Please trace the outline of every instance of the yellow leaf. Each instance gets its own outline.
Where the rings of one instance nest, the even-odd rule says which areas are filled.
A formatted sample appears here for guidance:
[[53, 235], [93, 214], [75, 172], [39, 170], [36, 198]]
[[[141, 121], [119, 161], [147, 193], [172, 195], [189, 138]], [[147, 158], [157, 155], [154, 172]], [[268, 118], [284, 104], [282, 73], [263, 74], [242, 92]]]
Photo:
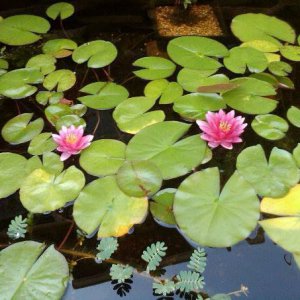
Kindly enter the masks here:
[[300, 184], [298, 184], [290, 190], [288, 194], [281, 198], [270, 198], [266, 197], [262, 199], [261, 206], [261, 211], [265, 213], [281, 216], [300, 216]]

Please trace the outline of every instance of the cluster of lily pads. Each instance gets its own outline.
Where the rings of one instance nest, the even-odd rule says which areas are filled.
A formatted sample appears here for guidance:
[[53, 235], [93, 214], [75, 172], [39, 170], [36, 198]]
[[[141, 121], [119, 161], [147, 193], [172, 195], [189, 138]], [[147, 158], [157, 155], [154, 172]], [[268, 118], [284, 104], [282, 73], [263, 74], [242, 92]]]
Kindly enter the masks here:
[[[300, 61], [300, 38], [289, 24], [274, 17], [253, 13], [237, 16], [231, 22], [232, 33], [243, 43], [230, 49], [214, 39], [194, 36], [175, 38], [168, 43], [167, 50], [168, 57], [143, 57], [133, 62], [135, 76], [147, 81], [143, 96], [129, 97], [130, 93], [125, 87], [112, 81], [106, 68], [117, 58], [117, 49], [111, 42], [102, 40], [90, 41], [81, 45], [67, 38], [52, 39], [41, 43], [41, 53], [30, 58], [23, 68], [10, 70], [8, 57], [11, 47], [27, 45], [39, 41], [50, 28], [50, 24], [45, 18], [28, 15], [17, 15], [0, 20], [0, 42], [8, 46], [1, 52], [0, 65], [0, 92], [3, 110], [9, 101], [15, 101], [19, 109], [33, 103], [43, 114], [38, 117], [32, 112], [20, 113], [8, 121], [3, 127], [1, 133], [4, 140], [11, 145], [25, 144], [27, 148], [26, 156], [10, 152], [0, 153], [0, 198], [6, 198], [18, 191], [21, 203], [30, 213], [41, 214], [57, 210], [74, 202], [73, 215], [76, 225], [89, 236], [98, 231], [97, 238], [118, 237], [128, 233], [134, 225], [142, 223], [150, 210], [155, 220], [164, 225], [175, 227], [191, 241], [202, 246], [217, 247], [229, 247], [245, 239], [259, 224], [278, 245], [293, 253], [296, 260], [300, 265], [300, 223], [299, 214], [300, 146], [287, 150], [274, 147], [268, 158], [261, 144], [244, 148], [236, 157], [236, 170], [222, 187], [220, 178], [221, 174], [218, 166], [208, 168], [204, 165], [213, 158], [213, 152], [199, 134], [192, 130], [195, 121], [205, 119], [208, 112], [231, 109], [245, 115], [255, 133], [271, 142], [283, 138], [287, 133], [290, 125], [300, 128], [300, 109], [293, 106], [283, 113], [276, 110], [282, 90], [295, 88], [288, 75], [293, 71], [291, 62]], [[56, 152], [57, 144], [52, 138], [52, 134], [64, 128], [86, 126], [85, 114], [88, 108], [98, 111], [111, 110], [113, 118], [119, 130], [133, 136], [128, 143], [113, 139], [97, 139], [80, 153], [79, 164], [70, 159], [67, 169]], [[81, 94], [77, 99], [67, 100], [63, 94], [75, 87], [78, 75], [69, 69], [56, 69], [63, 58], [93, 70], [104, 69], [109, 80], [91, 82], [79, 89]], [[74, 8], [69, 3], [58, 3], [47, 9], [47, 15], [52, 19], [65, 19], [73, 14]], [[45, 248], [33, 242], [26, 246], [34, 261]], [[166, 119], [164, 106], [172, 109], [182, 121]], [[177, 188], [168, 183], [179, 176], [182, 180]], [[47, 258], [53, 248], [49, 248], [39, 259]], [[85, 173], [94, 176], [93, 180], [87, 184]], [[261, 213], [272, 214], [274, 218], [260, 218]], [[3, 253], [0, 259], [7, 259]]]

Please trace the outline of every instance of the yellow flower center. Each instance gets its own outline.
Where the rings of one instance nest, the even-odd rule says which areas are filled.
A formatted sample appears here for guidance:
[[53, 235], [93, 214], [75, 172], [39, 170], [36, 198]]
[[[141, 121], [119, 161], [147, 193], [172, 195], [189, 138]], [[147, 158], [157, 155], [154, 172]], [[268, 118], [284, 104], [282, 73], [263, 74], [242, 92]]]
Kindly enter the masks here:
[[71, 133], [67, 135], [66, 140], [67, 143], [72, 144], [76, 143], [78, 141], [78, 137], [74, 134]]
[[229, 132], [232, 126], [231, 124], [227, 124], [229, 123], [225, 121], [221, 121], [219, 125], [219, 129], [226, 133]]

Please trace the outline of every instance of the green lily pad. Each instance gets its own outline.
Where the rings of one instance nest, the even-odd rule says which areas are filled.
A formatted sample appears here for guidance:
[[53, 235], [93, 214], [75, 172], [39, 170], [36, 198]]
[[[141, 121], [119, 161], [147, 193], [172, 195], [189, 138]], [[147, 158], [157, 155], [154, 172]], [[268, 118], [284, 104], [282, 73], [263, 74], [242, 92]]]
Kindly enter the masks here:
[[286, 250], [292, 252], [300, 252], [300, 238], [299, 240], [300, 232], [300, 202], [299, 198], [300, 194], [300, 185], [298, 184], [290, 190], [288, 194], [284, 197], [275, 199], [271, 198], [264, 198], [261, 203], [261, 211], [265, 213], [275, 215], [280, 217], [260, 221], [259, 224], [263, 227], [265, 231], [274, 242]]
[[147, 215], [148, 207], [148, 202], [147, 198], [140, 198], [130, 197], [123, 193], [118, 186], [116, 181], [115, 176], [107, 176], [93, 181], [86, 186], [74, 203], [73, 216], [78, 227], [88, 234], [92, 234], [100, 226], [98, 233], [98, 238], [103, 238], [113, 236], [118, 237], [128, 233], [133, 225], [142, 223]]
[[37, 87], [30, 85], [33, 84], [37, 84], [43, 82], [43, 75], [39, 70], [30, 68], [30, 69], [25, 68], [23, 69], [17, 69], [6, 73], [0, 76], [0, 94], [6, 97], [14, 99], [20, 99], [28, 97], [35, 93], [37, 91]]
[[258, 195], [270, 197], [282, 197], [288, 192], [290, 188], [297, 184], [300, 178], [299, 174], [299, 170], [293, 157], [290, 153], [284, 150], [274, 147], [271, 152], [270, 157], [268, 162], [263, 149], [261, 145], [255, 145], [257, 146], [248, 147], [239, 154], [236, 165], [238, 171], [255, 189]]
[[288, 63], [280, 61], [273, 61], [275, 62], [271, 62], [268, 67], [269, 71], [275, 75], [280, 76], [286, 76], [290, 73], [292, 72], [292, 67]]
[[300, 109], [294, 106], [292, 106], [288, 109], [287, 114], [287, 118], [290, 122], [292, 124], [296, 127], [300, 128]]
[[16, 15], [3, 19], [0, 23], [0, 42], [9, 45], [13, 46], [17, 46], [31, 44], [39, 40], [42, 37], [38, 34], [47, 33], [50, 28], [49, 22], [45, 19], [41, 17], [32, 15]]
[[205, 156], [206, 144], [200, 137], [199, 135], [190, 136], [180, 140], [179, 139], [185, 135], [189, 129], [191, 125], [174, 121], [168, 121], [151, 125], [143, 129], [132, 138], [126, 148], [126, 159], [131, 160], [148, 160], [156, 164], [162, 173], [164, 179], [170, 179], [185, 175], [200, 164]]
[[67, 203], [74, 200], [78, 195], [85, 184], [85, 178], [82, 172], [74, 166], [71, 166], [59, 175], [56, 175], [48, 172], [43, 169], [37, 169], [30, 174], [23, 182], [20, 189], [20, 201], [27, 210], [33, 213], [43, 213], [56, 210], [62, 207]]
[[300, 143], [298, 143], [298, 145], [294, 148], [293, 153], [293, 157], [297, 164], [300, 169]]
[[80, 92], [88, 94], [90, 95], [84, 96], [76, 98], [88, 107], [101, 110], [111, 109], [115, 107], [122, 102], [128, 98], [129, 94], [126, 88], [120, 85], [116, 84], [112, 82], [96, 82], [89, 84], [82, 88]]
[[274, 17], [262, 14], [246, 13], [248, 14], [237, 15], [232, 21], [231, 25], [231, 29], [234, 35], [244, 42], [255, 40], [263, 40], [268, 41], [281, 47], [281, 43], [279, 40], [291, 43], [294, 43], [295, 39], [295, 33], [292, 27], [287, 23]]
[[39, 70], [44, 75], [46, 75], [52, 72], [56, 69], [55, 62], [56, 64], [56, 59], [50, 55], [44, 54], [39, 54], [30, 58], [26, 65], [26, 68], [35, 68]]
[[178, 82], [184, 89], [185, 90], [189, 92], [197, 92], [200, 87], [229, 83], [229, 78], [223, 74], [219, 74], [211, 76], [204, 76], [202, 71], [183, 68], [178, 74], [177, 79]]
[[169, 225], [174, 226], [176, 225], [176, 221], [173, 212], [173, 205], [175, 194], [177, 190], [173, 188], [169, 188], [162, 190], [155, 194], [152, 198], [153, 201], [150, 202], [150, 210], [152, 215], [158, 222]]
[[26, 167], [27, 161], [23, 156], [17, 154], [6, 152], [2, 152], [0, 155], [0, 170], [1, 168], [0, 177], [0, 199], [8, 196], [12, 194], [18, 190], [27, 174], [23, 171]]
[[218, 62], [216, 58], [220, 58], [228, 55], [228, 51], [226, 47], [222, 44], [217, 41], [204, 37], [189, 36], [187, 37], [179, 37], [174, 39], [169, 42], [167, 47], [167, 51], [172, 60], [178, 64], [184, 67], [192, 69], [206, 70], [210, 70], [216, 72], [222, 65]]
[[9, 120], [3, 127], [1, 132], [3, 139], [11, 144], [19, 144], [27, 142], [31, 140], [36, 136], [40, 134], [44, 126], [44, 122], [42, 118], [39, 118], [31, 122], [30, 122], [33, 116], [33, 113], [23, 113]]
[[152, 57], [144, 57], [137, 60], [133, 63], [133, 66], [144, 68], [142, 70], [134, 71], [133, 73], [137, 76], [143, 79], [148, 80], [153, 80], [166, 78], [170, 76], [175, 72], [176, 66], [173, 62], [169, 60], [164, 58], [151, 56]]
[[279, 45], [269, 41], [265, 40], [250, 40], [246, 42], [245, 42], [240, 45], [240, 47], [250, 47], [265, 53], [269, 53], [278, 52], [280, 48]]
[[45, 109], [45, 113], [46, 117], [51, 124], [54, 125], [56, 124], [58, 120], [64, 116], [73, 114], [71, 109], [68, 105], [58, 103], [60, 104], [56, 104], [50, 105]]
[[278, 102], [275, 100], [266, 97], [264, 96], [269, 96], [276, 95], [276, 88], [269, 83], [265, 81], [260, 80], [253, 78], [248, 78], [239, 78], [231, 80], [231, 83], [238, 85], [238, 87], [222, 94], [223, 97], [227, 105], [236, 110], [249, 114], [264, 114], [269, 113], [274, 110], [277, 106]]
[[217, 111], [226, 108], [226, 104], [221, 95], [213, 93], [191, 93], [178, 98], [174, 103], [173, 110], [179, 114], [179, 115], [185, 119], [191, 120], [195, 120], [204, 119], [207, 112], [210, 111]]
[[69, 39], [54, 39], [48, 41], [43, 45], [42, 49], [43, 53], [50, 55], [56, 58], [63, 58], [72, 55], [73, 51], [73, 50], [77, 48], [77, 43]]
[[144, 92], [145, 96], [150, 98], [159, 99], [159, 104], [170, 104], [174, 102], [178, 97], [182, 96], [183, 92], [183, 90], [179, 83], [175, 82], [169, 82], [168, 80], [164, 79], [158, 79], [152, 81], [147, 84], [144, 90]]
[[90, 146], [82, 151], [80, 157], [80, 165], [88, 174], [96, 176], [104, 176], [116, 174], [118, 170], [123, 163], [125, 159], [125, 153], [126, 145], [120, 141], [111, 139], [103, 139], [92, 142]]
[[161, 188], [162, 182], [162, 176], [160, 171], [156, 165], [151, 162], [147, 161], [125, 161], [123, 165], [119, 169], [116, 177], [118, 186], [123, 192], [129, 196], [138, 197], [144, 197], [149, 196], [154, 194]]
[[271, 84], [273, 86], [277, 88], [279, 84], [278, 80], [274, 75], [267, 73], [262, 72], [262, 73], [251, 74], [250, 77], [250, 78], [254, 78], [259, 80], [264, 81]]
[[43, 166], [42, 168], [47, 172], [55, 175], [59, 175], [63, 170], [64, 166], [64, 163], [60, 160], [60, 156], [58, 154], [51, 152], [47, 152], [43, 154]]
[[72, 126], [72, 125], [76, 127], [81, 126], [86, 127], [86, 123], [84, 119], [74, 114], [70, 115], [65, 115], [61, 117], [56, 121], [55, 126], [56, 130], [59, 131], [63, 126], [68, 127]]
[[150, 125], [164, 121], [165, 115], [162, 110], [157, 110], [148, 112], [155, 104], [156, 100], [154, 98], [140, 97], [133, 97], [124, 101], [118, 105], [115, 109], [113, 113], [113, 117], [116, 122], [119, 129], [123, 131], [131, 134], [135, 134], [144, 128]]
[[51, 91], [55, 89], [55, 87], [58, 92], [62, 92], [68, 90], [72, 87], [73, 87], [76, 81], [76, 77], [74, 73], [70, 70], [64, 69], [60, 70], [57, 70], [47, 75], [44, 80], [43, 85], [47, 90]]
[[84, 116], [85, 115], [87, 111], [87, 107], [85, 105], [81, 104], [74, 104], [76, 105], [72, 105], [71, 108], [72, 112], [80, 117]]
[[72, 4], [65, 2], [60, 2], [53, 4], [47, 8], [46, 13], [48, 17], [54, 20], [60, 17], [62, 20], [67, 18], [73, 15], [74, 13], [74, 7]]
[[69, 270], [67, 261], [62, 254], [55, 249], [53, 245], [46, 249], [46, 245], [44, 244], [32, 241], [25, 241], [11, 245], [0, 252], [0, 272], [1, 280], [0, 284], [1, 296], [4, 299], [28, 299], [32, 300], [49, 299], [61, 299], [67, 287], [69, 278]]
[[229, 56], [224, 58], [224, 63], [225, 67], [234, 73], [240, 74], [244, 74], [248, 68], [249, 71], [253, 73], [258, 73], [262, 72], [266, 69], [268, 65], [268, 61], [264, 53], [260, 51], [253, 48], [247, 47], [233, 47], [229, 52]]
[[7, 72], [8, 66], [9, 68], [9, 63], [7, 62], [8, 61], [2, 58], [0, 58], [0, 75], [1, 75]]
[[197, 172], [191, 175], [181, 183], [175, 195], [173, 208], [176, 221], [181, 231], [188, 237], [202, 246], [215, 247], [229, 247], [245, 239], [256, 227], [259, 216], [259, 202], [254, 190], [245, 180], [245, 179], [236, 172], [229, 179], [220, 194], [220, 176], [218, 168], [208, 168], [203, 171]]
[[264, 115], [259, 115], [255, 117], [251, 124], [252, 129], [260, 136], [266, 139], [271, 140], [278, 140], [284, 137], [289, 127], [288, 123], [282, 118], [276, 115], [268, 114]]
[[41, 155], [46, 152], [50, 152], [54, 150], [57, 146], [55, 142], [53, 141], [51, 132], [44, 132], [34, 137], [31, 141], [28, 148], [28, 153], [32, 155]]
[[72, 55], [72, 58], [76, 63], [81, 64], [88, 61], [88, 68], [101, 68], [106, 66], [110, 64], [114, 61], [117, 56], [117, 50], [115, 46], [110, 42], [102, 40], [95, 40], [97, 41], [92, 41], [84, 44], [75, 49]]
[[284, 45], [286, 46], [281, 47], [280, 50], [281, 55], [286, 58], [293, 61], [300, 61], [300, 46]]
[[51, 91], [53, 92], [47, 91], [40, 91], [36, 94], [35, 98], [38, 103], [45, 106], [49, 101], [49, 104], [55, 104], [59, 103], [60, 100], [63, 99], [63, 95], [64, 96], [62, 92], [57, 92]]

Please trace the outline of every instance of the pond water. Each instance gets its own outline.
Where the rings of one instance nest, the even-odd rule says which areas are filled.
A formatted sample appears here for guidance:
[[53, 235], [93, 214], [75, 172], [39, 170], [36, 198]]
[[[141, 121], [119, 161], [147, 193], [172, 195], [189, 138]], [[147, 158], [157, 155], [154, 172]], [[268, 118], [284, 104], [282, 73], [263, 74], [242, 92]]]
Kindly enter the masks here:
[[[249, 288], [249, 296], [241, 295], [240, 299], [258, 300], [270, 299], [274, 300], [279, 299], [293, 300], [300, 299], [300, 272], [295, 263], [291, 254], [274, 244], [259, 228], [246, 240], [228, 249], [206, 248], [208, 258], [205, 273], [205, 290], [208, 294], [229, 293], [240, 289], [241, 284]], [[116, 83], [123, 84], [130, 92], [130, 96], [140, 96], [143, 92], [145, 82], [138, 78], [132, 78], [132, 62], [152, 51], [153, 42], [157, 42], [158, 47], [164, 53], [167, 39], [160, 38], [154, 30], [145, 9], [132, 9], [128, 6], [112, 10], [108, 9], [100, 15], [93, 11], [91, 6], [87, 4], [87, 8], [81, 10], [78, 17], [66, 23], [69, 35], [81, 43], [89, 40], [102, 39], [112, 41], [119, 50], [118, 60], [111, 65], [110, 73]], [[109, 275], [109, 267], [105, 264], [96, 264], [93, 259], [79, 259], [73, 269], [73, 279], [68, 286], [64, 300], [91, 300], [108, 299], [113, 300], [122, 298], [135, 300], [168, 299], [182, 299], [179, 294], [169, 297], [159, 297], [152, 294], [152, 279], [135, 274], [131, 281], [121, 286], [111, 283]], [[170, 277], [184, 269], [193, 248], [175, 228], [168, 228], [158, 225], [149, 214], [144, 224], [135, 226], [133, 233], [118, 239], [120, 246], [115, 258], [138, 269], [145, 267], [140, 257], [143, 250], [153, 242], [164, 241], [169, 248], [165, 261], [165, 276]], [[60, 244], [69, 230], [72, 217], [72, 206], [53, 213], [35, 216], [33, 229], [25, 238], [42, 242]], [[8, 224], [13, 217], [20, 214], [27, 215], [19, 201], [17, 193], [0, 202], [0, 247], [8, 243], [6, 232]], [[293, 149], [298, 143], [300, 130], [293, 127], [285, 138], [271, 143], [265, 141], [250, 130], [244, 136], [247, 146], [262, 143], [267, 153], [275, 146], [289, 150]], [[111, 111], [100, 111], [100, 125], [95, 134], [95, 139], [112, 138], [128, 142], [131, 136], [118, 130], [112, 117]], [[246, 144], [240, 144], [231, 152], [220, 149], [215, 150], [214, 157], [206, 166], [219, 166], [225, 180], [234, 172], [236, 152], [242, 151]], [[74, 259], [74, 251], [80, 252], [79, 258], [95, 252], [96, 238], [87, 239], [82, 248], [78, 245], [76, 228], [71, 227], [71, 232], [62, 249], [70, 260]], [[286, 106], [297, 104], [300, 98], [300, 64], [293, 64], [294, 70], [291, 77], [297, 89], [290, 91], [285, 91], [279, 96], [286, 101], [280, 103], [275, 113], [281, 116]], [[219, 6], [218, 10], [222, 13], [226, 31], [233, 15], [252, 10], [256, 12], [263, 9], [258, 2], [252, 6], [242, 1], [240, 5]], [[276, 12], [279, 17], [289, 21], [299, 33], [300, 31], [300, 5], [290, 6]], [[33, 45], [30, 50], [22, 49], [13, 51], [11, 55], [15, 66], [22, 65], [33, 53], [40, 50]], [[0, 128], [16, 114], [17, 107], [13, 101], [4, 106], [0, 104]], [[0, 151], [11, 151], [26, 155], [26, 146], [11, 147], [0, 138]], [[95, 111], [90, 110], [86, 116], [88, 123], [87, 132], [92, 132], [98, 120]], [[27, 104], [20, 103], [20, 109], [24, 112], [34, 111], [41, 114], [32, 102]], [[168, 105], [165, 109], [166, 120], [181, 120]], [[227, 35], [219, 38], [226, 46], [232, 46], [237, 42], [232, 36]], [[66, 94], [66, 98], [74, 100], [77, 96], [74, 91], [84, 84], [78, 81], [76, 87]], [[68, 67], [81, 76], [86, 72], [83, 67], [76, 68], [70, 60]], [[177, 187], [182, 180], [182, 178], [165, 182], [165, 187]], [[85, 83], [95, 81], [95, 74], [91, 71], [86, 75]], [[15, 8], [19, 13], [29, 11], [16, 2]], [[100, 17], [112, 15], [113, 25], [106, 19]], [[8, 15], [13, 13], [5, 6], [2, 11]], [[37, 12], [42, 8], [33, 5], [30, 9]], [[78, 157], [67, 163], [78, 165]], [[191, 133], [196, 134], [199, 130], [194, 126]], [[99, 74], [100, 79], [105, 80], [105, 74]], [[84, 7], [83, 2], [79, 1], [79, 7]], [[131, 22], [127, 16], [133, 16]], [[266, 5], [272, 1], [265, 1]], [[57, 34], [60, 34], [58, 25]]]

